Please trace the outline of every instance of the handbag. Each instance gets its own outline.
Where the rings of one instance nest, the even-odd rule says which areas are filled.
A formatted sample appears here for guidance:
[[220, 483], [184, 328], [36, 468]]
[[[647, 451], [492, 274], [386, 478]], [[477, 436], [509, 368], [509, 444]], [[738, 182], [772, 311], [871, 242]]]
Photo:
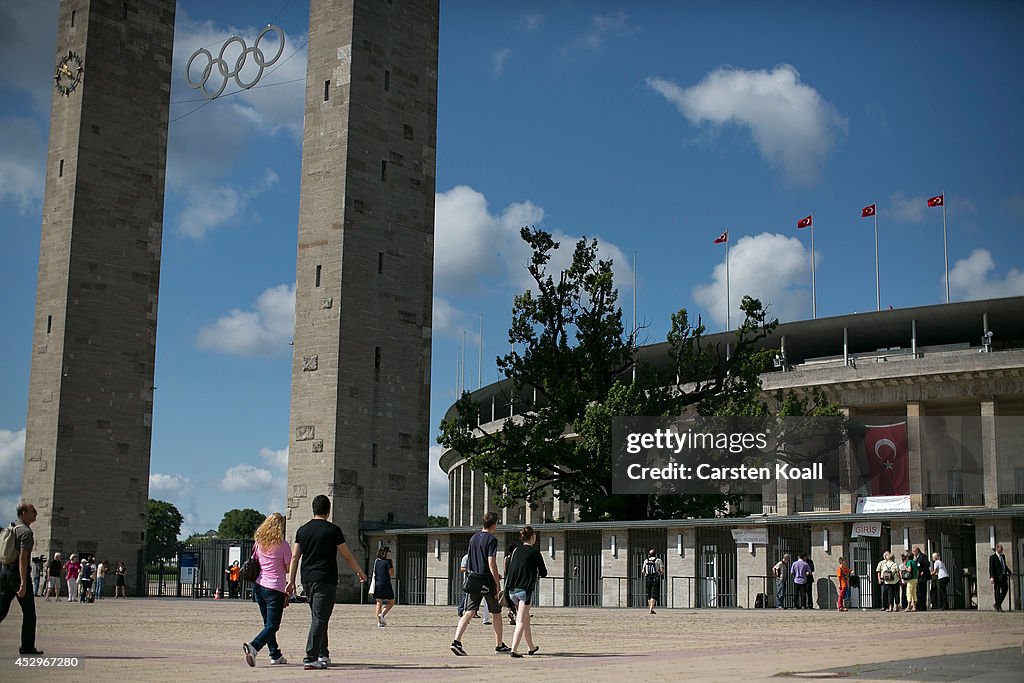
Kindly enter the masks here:
[[261, 566], [259, 561], [256, 557], [256, 549], [254, 549], [252, 556], [242, 565], [240, 575], [243, 580], [251, 583], [256, 581], [260, 574], [261, 570]]
[[375, 575], [370, 580], [367, 591], [368, 596], [373, 597], [375, 592]]

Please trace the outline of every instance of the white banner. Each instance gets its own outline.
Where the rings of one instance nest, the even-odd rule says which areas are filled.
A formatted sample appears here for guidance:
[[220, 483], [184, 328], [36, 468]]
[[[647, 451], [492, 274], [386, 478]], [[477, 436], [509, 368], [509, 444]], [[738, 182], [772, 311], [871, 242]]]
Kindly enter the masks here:
[[872, 497], [862, 497], [858, 499], [857, 508], [857, 513], [872, 513], [903, 512], [911, 510], [910, 500], [910, 496], [876, 496]]
[[768, 533], [767, 526], [763, 528], [743, 528], [731, 530], [734, 541], [738, 544], [749, 544], [768, 545]]
[[880, 537], [881, 533], [882, 525], [881, 521], [873, 521], [871, 522], [857, 522], [853, 524], [852, 529], [851, 537]]

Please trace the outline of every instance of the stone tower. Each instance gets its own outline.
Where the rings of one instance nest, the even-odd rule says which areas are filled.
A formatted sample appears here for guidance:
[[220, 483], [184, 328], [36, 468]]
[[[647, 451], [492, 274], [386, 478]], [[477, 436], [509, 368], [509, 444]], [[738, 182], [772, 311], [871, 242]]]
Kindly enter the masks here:
[[[289, 533], [309, 518], [311, 498], [320, 493], [331, 498], [333, 519], [344, 530], [349, 547], [363, 563], [367, 554], [359, 531], [389, 525], [422, 526], [426, 524], [437, 96], [438, 0], [311, 0], [297, 264], [288, 487]], [[343, 568], [338, 598], [348, 600], [358, 595], [355, 577]]]
[[23, 486], [23, 498], [36, 504], [40, 517], [35, 525], [36, 553], [92, 553], [115, 564], [124, 559], [129, 569], [128, 589], [132, 591], [146, 524], [150, 455], [156, 325], [175, 0], [60, 0], [56, 52], [56, 88], [52, 103], [35, 316]]

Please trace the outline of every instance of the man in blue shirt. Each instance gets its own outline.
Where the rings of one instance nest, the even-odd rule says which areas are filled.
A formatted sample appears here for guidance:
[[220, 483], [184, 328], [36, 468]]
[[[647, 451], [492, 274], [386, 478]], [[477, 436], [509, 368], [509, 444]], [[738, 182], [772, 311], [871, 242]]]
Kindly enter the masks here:
[[489, 512], [484, 515], [481, 530], [470, 539], [464, 591], [468, 594], [465, 610], [459, 621], [450, 649], [457, 656], [466, 656], [461, 641], [461, 637], [481, 606], [482, 601], [486, 601], [487, 611], [492, 615], [496, 646], [494, 652], [507, 653], [511, 651], [502, 640], [502, 629], [501, 608], [497, 598], [502, 585], [496, 562], [497, 539], [494, 535], [498, 517], [495, 513]]
[[806, 588], [807, 581], [811, 571], [810, 566], [805, 560], [804, 555], [800, 555], [796, 562], [794, 562], [791, 568], [791, 572], [795, 588], [795, 609], [811, 608], [809, 597]]

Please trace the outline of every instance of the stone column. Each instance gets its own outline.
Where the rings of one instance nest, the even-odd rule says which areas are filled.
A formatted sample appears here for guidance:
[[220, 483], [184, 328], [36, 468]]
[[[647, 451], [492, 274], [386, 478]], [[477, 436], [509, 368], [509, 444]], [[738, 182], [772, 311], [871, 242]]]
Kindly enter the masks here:
[[981, 440], [983, 471], [983, 487], [985, 508], [999, 508], [999, 473], [996, 432], [996, 417], [998, 413], [998, 406], [994, 397], [989, 396], [981, 399]]
[[602, 530], [602, 596], [602, 607], [624, 607], [628, 605], [628, 581], [622, 581], [609, 577], [628, 577], [628, 546], [627, 531], [623, 529]]
[[[666, 571], [668, 584], [667, 589], [667, 598], [671, 606], [678, 608], [692, 608], [696, 602], [696, 562], [697, 558], [696, 543], [696, 529], [691, 527], [671, 531], [669, 537], [668, 553], [670, 557]], [[683, 553], [681, 557], [678, 552], [676, 536], [681, 533], [683, 537]], [[679, 577], [674, 582], [671, 577]]]
[[923, 487], [922, 474], [923, 470], [922, 443], [922, 427], [920, 420], [925, 414], [925, 407], [922, 401], [908, 401], [907, 406], [907, 434], [910, 498], [912, 510], [923, 510]]
[[[990, 581], [988, 572], [989, 560], [994, 551], [992, 535], [994, 529], [994, 544], [1002, 544], [1008, 565], [1015, 574], [1021, 570], [1015, 563], [1014, 541], [1012, 519], [989, 519], [979, 518], [975, 521], [977, 585], [977, 604], [978, 610], [994, 611], [994, 587]], [[1011, 577], [1011, 589], [1002, 604], [1004, 610], [1011, 610], [1015, 596], [1013, 585], [1016, 577]], [[963, 580], [959, 576], [952, 580]]]
[[[855, 512], [857, 482], [853, 480], [855, 454], [853, 444], [848, 440], [842, 447], [839, 454], [842, 459], [840, 465], [840, 473], [839, 512], [849, 514]], [[857, 409], [848, 407], [841, 410], [842, 414], [845, 418], [853, 417]]]
[[[737, 606], [743, 608], [753, 608], [757, 593], [762, 592], [762, 583], [748, 580], [751, 577], [762, 577], [770, 573], [768, 564], [769, 554], [768, 547], [754, 544], [752, 554], [746, 543], [738, 543], [736, 548], [737, 560], [737, 585]], [[771, 595], [772, 586], [764, 584], [768, 587], [764, 591], [767, 595]]]
[[[564, 572], [565, 532], [559, 531], [539, 533], [539, 543], [538, 547], [548, 572], [548, 578], [538, 580], [538, 595], [535, 604], [535, 608], [553, 606], [560, 607], [564, 605]], [[554, 541], [554, 556], [550, 553], [549, 539]]]
[[836, 609], [838, 596], [838, 585], [834, 579], [839, 563], [839, 557], [846, 556], [845, 545], [844, 523], [812, 524], [811, 531], [811, 551], [810, 555], [815, 567], [814, 578], [814, 606], [819, 609]]

